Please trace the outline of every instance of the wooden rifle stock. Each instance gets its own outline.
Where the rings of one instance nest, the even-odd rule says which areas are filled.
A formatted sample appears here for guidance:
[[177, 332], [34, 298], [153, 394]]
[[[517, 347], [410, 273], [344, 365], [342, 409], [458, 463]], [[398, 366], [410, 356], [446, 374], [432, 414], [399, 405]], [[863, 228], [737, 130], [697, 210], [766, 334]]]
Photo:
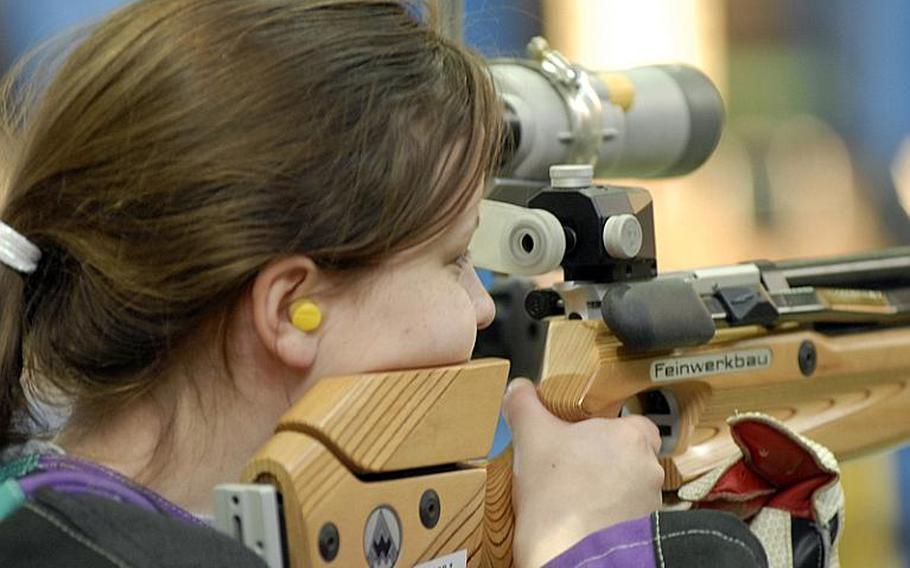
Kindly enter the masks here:
[[[506, 565], [490, 555], [509, 554], [511, 545], [510, 531], [495, 546], [485, 545], [484, 524], [488, 475], [485, 461], [473, 461], [489, 453], [508, 373], [508, 361], [488, 359], [453, 367], [331, 378], [320, 381], [281, 419], [275, 436], [256, 454], [244, 470], [243, 481], [272, 483], [281, 494], [289, 566], [367, 566], [370, 553], [394, 561], [395, 566], [408, 566], [463, 550], [472, 565]], [[510, 489], [505, 489], [500, 507], [505, 512], [498, 521], [511, 528]], [[510, 462], [498, 470], [499, 479], [508, 482]], [[374, 518], [382, 516], [382, 527]]]
[[[760, 327], [721, 329], [709, 345], [660, 353], [641, 354], [628, 351], [611, 335], [602, 322], [554, 320], [550, 327], [540, 389], [542, 398], [555, 414], [572, 421], [606, 415], [619, 401], [642, 400], [642, 394], [657, 391], [674, 400], [676, 446], [661, 460], [666, 473], [665, 490], [671, 490], [715, 467], [737, 452], [726, 427], [726, 418], [738, 412], [759, 411], [777, 417], [793, 429], [829, 447], [841, 459], [848, 459], [910, 439], [910, 329], [904, 326], [828, 335], [793, 325], [771, 330]], [[654, 415], [659, 423], [671, 422], [658, 417], [668, 409], [648, 410], [646, 401], [643, 414]], [[673, 367], [675, 377], [662, 372], [659, 380], [653, 379], [656, 370]], [[705, 370], [708, 361], [714, 361], [713, 371]], [[699, 372], [705, 373], [696, 377], [679, 377]]]
[[[618, 404], [625, 401], [640, 411], [649, 411], [645, 403], [656, 389], [674, 400], [671, 410], [676, 414], [675, 447], [660, 459], [666, 474], [664, 490], [674, 490], [738, 454], [727, 427], [726, 418], [738, 412], [760, 411], [784, 421], [788, 426], [827, 446], [843, 461], [910, 440], [910, 330], [905, 327], [829, 335], [794, 327], [772, 330], [756, 327], [721, 330], [708, 346], [662, 353], [635, 354], [622, 346], [600, 321], [570, 321], [560, 317], [550, 322], [539, 391], [544, 404], [556, 415], [570, 421], [613, 416]], [[497, 552], [489, 555], [508, 564], [511, 554], [495, 547], [511, 537], [511, 450], [491, 461], [488, 467], [487, 508], [485, 523], [486, 545]], [[740, 369], [689, 379], [653, 381], [652, 369], [662, 361], [717, 361], [734, 353], [770, 353], [766, 367]]]
[[[510, 449], [490, 462], [471, 461], [486, 454], [495, 427], [508, 367], [506, 361], [487, 359], [456, 367], [327, 379], [314, 386], [282, 420], [274, 438], [253, 458], [243, 475], [246, 481], [274, 483], [283, 497], [285, 532], [291, 566], [365, 566], [372, 547], [379, 542], [378, 554], [390, 551], [368, 518], [378, 510], [392, 511], [399, 535], [391, 538], [398, 566], [408, 566], [463, 550], [469, 566], [510, 566], [513, 527]], [[666, 473], [665, 489], [672, 490], [723, 462], [737, 452], [727, 433], [725, 418], [739, 411], [763, 411], [831, 448], [839, 458], [846, 459], [910, 439], [910, 329], [899, 327], [829, 335], [791, 325], [773, 329], [749, 327], [720, 330], [710, 345], [649, 354], [629, 352], [599, 321], [570, 321], [559, 317], [550, 323], [539, 391], [544, 402], [557, 416], [574, 421], [611, 414], [623, 402], [670, 425], [676, 445], [662, 460]], [[324, 552], [332, 552], [332, 534], [337, 555], [328, 563]]]

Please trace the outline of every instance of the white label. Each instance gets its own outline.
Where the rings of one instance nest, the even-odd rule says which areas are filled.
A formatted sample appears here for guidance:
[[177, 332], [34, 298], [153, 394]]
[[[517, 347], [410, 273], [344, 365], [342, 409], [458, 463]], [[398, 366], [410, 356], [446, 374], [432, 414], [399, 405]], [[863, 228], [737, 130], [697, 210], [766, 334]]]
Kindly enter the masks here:
[[761, 348], [703, 355], [677, 357], [661, 359], [652, 362], [649, 375], [654, 382], [668, 382], [727, 373], [746, 372], [770, 367], [772, 360], [772, 350], [765, 348]]
[[466, 568], [467, 560], [467, 549], [434, 559], [416, 566], [413, 568]]

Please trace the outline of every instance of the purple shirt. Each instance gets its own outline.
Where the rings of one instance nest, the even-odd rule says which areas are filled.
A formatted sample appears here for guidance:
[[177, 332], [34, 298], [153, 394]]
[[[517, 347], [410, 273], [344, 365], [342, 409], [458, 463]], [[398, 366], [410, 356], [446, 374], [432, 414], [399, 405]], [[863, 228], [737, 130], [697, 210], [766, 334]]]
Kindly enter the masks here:
[[23, 471], [13, 477], [18, 478], [18, 483], [25, 496], [30, 496], [40, 489], [46, 487], [66, 493], [90, 494], [133, 505], [150, 512], [157, 512], [188, 523], [206, 526], [200, 519], [153, 491], [136, 483], [115, 471], [92, 462], [58, 453], [43, 453], [38, 455], [21, 457], [22, 463], [27, 465], [28, 471]]
[[653, 541], [651, 518], [647, 516], [634, 520], [628, 521], [606, 528], [587, 536], [569, 549], [547, 563], [544, 568], [654, 568], [656, 564]]

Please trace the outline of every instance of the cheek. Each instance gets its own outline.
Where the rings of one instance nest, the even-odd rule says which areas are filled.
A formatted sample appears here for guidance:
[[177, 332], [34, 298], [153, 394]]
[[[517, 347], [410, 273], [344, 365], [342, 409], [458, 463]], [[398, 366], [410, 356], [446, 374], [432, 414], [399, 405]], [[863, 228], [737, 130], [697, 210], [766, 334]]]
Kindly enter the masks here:
[[356, 335], [357, 341], [348, 343], [346, 351], [351, 362], [357, 361], [358, 371], [364, 370], [373, 371], [440, 366], [464, 363], [471, 357], [476, 336], [476, 318], [471, 297], [454, 279], [438, 283], [426, 278], [423, 285], [407, 289], [401, 288], [377, 300], [369, 314], [360, 313], [356, 322], [349, 322], [350, 337]]
[[453, 354], [460, 361], [467, 360], [470, 356], [475, 344], [477, 332], [477, 321], [473, 303], [470, 297], [462, 291], [459, 296], [457, 309], [457, 313], [453, 314], [446, 331], [450, 341]]
[[413, 320], [421, 323], [410, 329], [414, 347], [420, 346], [424, 353], [433, 359], [428, 365], [444, 365], [463, 362], [469, 359], [475, 343], [477, 326], [473, 305], [470, 296], [459, 286], [448, 287], [443, 295], [433, 295], [424, 306], [422, 316]]

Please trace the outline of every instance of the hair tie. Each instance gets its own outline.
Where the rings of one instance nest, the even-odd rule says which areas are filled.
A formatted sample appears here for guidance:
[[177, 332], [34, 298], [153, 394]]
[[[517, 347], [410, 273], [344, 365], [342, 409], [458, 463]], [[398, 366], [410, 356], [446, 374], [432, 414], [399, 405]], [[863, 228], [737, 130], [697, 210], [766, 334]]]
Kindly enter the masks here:
[[0, 262], [21, 273], [26, 274], [34, 273], [41, 257], [41, 250], [30, 241], [10, 226], [0, 221]]

